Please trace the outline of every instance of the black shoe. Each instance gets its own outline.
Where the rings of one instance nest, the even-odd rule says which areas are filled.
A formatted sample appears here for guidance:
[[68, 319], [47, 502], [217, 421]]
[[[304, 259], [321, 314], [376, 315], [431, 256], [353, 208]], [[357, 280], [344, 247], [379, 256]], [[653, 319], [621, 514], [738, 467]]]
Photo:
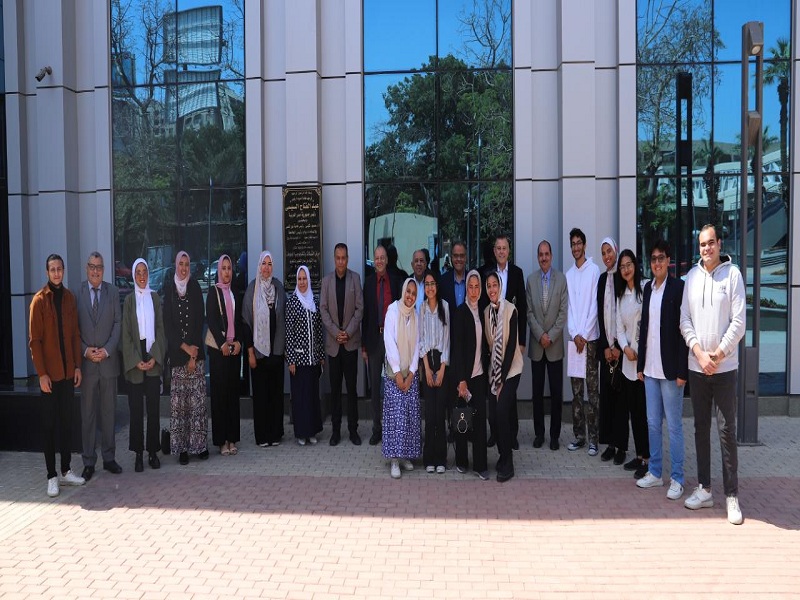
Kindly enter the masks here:
[[201, 460], [207, 460], [209, 457], [209, 451], [206, 449], [197, 455], [197, 457]]
[[369, 440], [369, 445], [374, 446], [381, 442], [382, 436], [383, 435], [379, 432], [373, 432]]
[[[362, 440], [357, 432], [351, 432], [349, 436], [349, 438], [352, 444], [356, 446], [360, 446], [362, 444]], [[371, 439], [370, 442], [371, 444]]]
[[341, 439], [341, 435], [339, 431], [334, 431], [331, 436], [329, 441], [329, 445], [332, 446], [336, 446], [340, 443]]
[[648, 465], [647, 463], [643, 463], [634, 473], [633, 477], [638, 480], [644, 477], [648, 471]]
[[614, 459], [613, 461], [615, 465], [621, 465], [625, 462], [626, 456], [626, 451], [620, 449], [619, 448], [615, 454]]
[[624, 470], [629, 471], [635, 471], [639, 469], [644, 463], [644, 461], [637, 457], [635, 457], [631, 460], [624, 464]]
[[555, 439], [551, 438], [550, 444], [549, 448], [553, 451], [558, 451], [560, 447], [558, 439]]
[[613, 458], [614, 458], [616, 451], [614, 447], [610, 446], [608, 446], [605, 451], [601, 454], [601, 460], [605, 462], [609, 461]]
[[159, 469], [160, 467], [160, 461], [156, 453], [149, 453], [148, 463], [151, 468], [154, 469]]
[[494, 436], [490, 436], [487, 440], [487, 444], [486, 442], [487, 448], [495, 447], [496, 443]]
[[103, 463], [103, 469], [113, 474], [122, 474], [122, 468], [117, 462], [113, 460], [111, 461]]
[[86, 482], [90, 481], [95, 471], [95, 467], [91, 466], [86, 466], [83, 470], [81, 476]]
[[[188, 452], [181, 452], [179, 456], [179, 463], [182, 465], [188, 465], [189, 461], [189, 457]], [[151, 466], [153, 466], [152, 464], [151, 462]]]
[[513, 443], [512, 445], [512, 449], [515, 450], [519, 450], [519, 444], [518, 439], [515, 438]]
[[503, 483], [509, 480], [514, 477], [514, 473], [513, 469], [507, 472], [498, 472], [496, 478], [499, 483]]
[[542, 435], [536, 435], [533, 441], [533, 447], [539, 449], [537, 448], [541, 448], [544, 442], [544, 436]]
[[137, 452], [135, 456], [135, 472], [142, 472], [143, 470], [143, 456], [141, 452]]

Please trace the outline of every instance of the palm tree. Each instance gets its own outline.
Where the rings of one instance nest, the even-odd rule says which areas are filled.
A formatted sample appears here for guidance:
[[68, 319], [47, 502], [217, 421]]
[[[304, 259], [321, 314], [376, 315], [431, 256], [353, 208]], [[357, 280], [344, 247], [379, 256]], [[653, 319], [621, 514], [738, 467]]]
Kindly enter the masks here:
[[[771, 55], [770, 62], [763, 72], [763, 84], [770, 85], [777, 83], [777, 90], [780, 106], [779, 124], [780, 128], [780, 145], [781, 171], [785, 173], [788, 169], [788, 108], [790, 89], [791, 44], [787, 38], [778, 38], [776, 46], [769, 49]], [[782, 192], [784, 203], [788, 217], [789, 203], [789, 185], [788, 176], [784, 174], [782, 178]]]

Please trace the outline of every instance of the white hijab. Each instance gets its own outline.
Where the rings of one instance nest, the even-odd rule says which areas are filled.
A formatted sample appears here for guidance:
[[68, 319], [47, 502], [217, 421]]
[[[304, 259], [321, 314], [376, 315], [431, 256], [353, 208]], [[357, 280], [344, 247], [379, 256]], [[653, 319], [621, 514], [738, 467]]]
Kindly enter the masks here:
[[173, 280], [179, 295], [182, 299], [186, 294], [187, 287], [191, 272], [187, 273], [186, 278], [180, 279], [178, 272], [178, 268], [179, 262], [182, 256], [186, 256], [187, 260], [191, 261], [188, 253], [184, 251], [179, 251], [176, 256], [175, 261], [175, 272]]
[[298, 278], [301, 271], [305, 271], [308, 283], [308, 286], [305, 293], [300, 292], [299, 287], [296, 287], [294, 292], [303, 307], [307, 310], [313, 313], [317, 312], [316, 306], [314, 300], [311, 284], [310, 272], [307, 266], [301, 265], [297, 271], [297, 276]]
[[[155, 314], [152, 296], [152, 291], [149, 285], [149, 268], [147, 262], [142, 258], [138, 258], [134, 263], [132, 268], [135, 284], [136, 313], [138, 326], [139, 339], [146, 339], [146, 351], [150, 351], [155, 340]], [[143, 264], [147, 269], [147, 280], [144, 288], [140, 288], [136, 279], [136, 269], [139, 264]]]

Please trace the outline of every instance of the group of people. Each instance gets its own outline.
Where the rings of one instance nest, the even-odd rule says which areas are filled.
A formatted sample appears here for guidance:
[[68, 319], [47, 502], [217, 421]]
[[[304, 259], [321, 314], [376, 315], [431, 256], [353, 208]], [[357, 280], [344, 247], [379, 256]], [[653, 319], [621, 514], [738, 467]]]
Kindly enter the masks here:
[[[60, 485], [81, 485], [94, 475], [98, 424], [104, 469], [120, 474], [114, 448], [114, 413], [119, 347], [129, 391], [130, 441], [136, 472], [144, 469], [144, 449], [151, 469], [159, 468], [159, 400], [162, 378], [168, 374], [171, 384], [170, 450], [186, 465], [190, 456], [208, 459], [205, 360], [209, 359], [212, 441], [222, 455], [236, 455], [240, 436], [239, 387], [243, 354], [250, 367], [255, 441], [260, 447], [278, 446], [284, 435], [284, 371], [288, 364], [294, 434], [299, 445], [315, 444], [322, 429], [319, 389], [323, 366], [330, 378], [331, 447], [341, 443], [344, 380], [349, 441], [361, 445], [356, 385], [359, 349], [365, 361], [373, 424], [369, 445], [380, 445], [394, 479], [420, 459], [428, 473], [445, 473], [448, 441], [454, 441], [456, 470], [463, 473], [470, 468], [468, 448], [472, 444], [472, 469], [483, 481], [489, 478], [487, 448], [497, 445], [496, 479], [501, 483], [514, 477], [513, 451], [518, 450], [517, 392], [526, 352], [532, 367], [534, 449], [545, 444], [544, 386], [550, 380], [549, 449], [560, 450], [564, 359], [571, 384], [574, 440], [567, 446], [633, 470], [638, 488], [662, 487], [662, 422], [667, 421], [671, 467], [668, 499], [677, 500], [684, 494], [682, 410], [684, 384], [690, 382], [698, 462], [698, 486], [684, 503], [690, 510], [711, 506], [710, 444], [711, 408], [715, 405], [723, 458], [723, 483], [729, 522], [743, 522], [738, 500], [735, 432], [737, 345], [744, 333], [745, 295], [741, 273], [721, 251], [721, 241], [712, 225], [699, 233], [700, 260], [683, 281], [669, 275], [670, 246], [659, 240], [650, 250], [651, 281], [644, 281], [636, 254], [606, 237], [600, 244], [604, 272], [586, 254], [586, 236], [577, 227], [569, 233], [573, 264], [565, 275], [552, 268], [552, 246], [544, 239], [537, 248], [539, 269], [525, 280], [521, 269], [510, 262], [510, 239], [503, 234], [494, 239], [494, 261], [467, 273], [465, 243], [451, 245], [451, 269], [440, 275], [430, 270], [422, 249], [414, 253], [409, 277], [390, 264], [386, 247], [374, 248], [374, 269], [364, 280], [348, 267], [348, 247], [341, 243], [334, 247], [335, 270], [323, 278], [316, 298], [307, 266], [298, 267], [296, 289], [289, 296], [274, 275], [271, 253], [261, 252], [257, 275], [242, 295], [232, 286], [233, 264], [227, 255], [220, 256], [216, 284], [209, 289], [204, 303], [199, 283], [191, 278], [190, 257], [185, 251], [176, 255], [174, 281], [163, 286], [163, 300], [148, 287], [148, 264], [140, 258], [132, 266], [135, 288], [120, 311], [119, 290], [103, 280], [103, 257], [95, 251], [88, 257], [87, 278], [76, 297], [63, 286], [64, 261], [56, 254], [47, 258], [48, 283], [34, 296], [30, 311], [30, 345], [43, 396], [48, 495], [57, 496]], [[80, 385], [84, 473], [79, 477], [70, 470], [68, 400]], [[464, 428], [448, 429], [451, 415], [461, 412]], [[55, 445], [60, 436], [61, 471], [55, 471]], [[626, 462], [631, 429], [636, 455]]]

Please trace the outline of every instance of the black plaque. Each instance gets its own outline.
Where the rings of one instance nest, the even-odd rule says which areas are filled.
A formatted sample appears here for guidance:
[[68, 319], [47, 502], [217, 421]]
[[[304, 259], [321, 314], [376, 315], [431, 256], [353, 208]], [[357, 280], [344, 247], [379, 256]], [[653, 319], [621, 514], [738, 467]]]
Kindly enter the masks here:
[[312, 289], [318, 292], [320, 288], [322, 275], [322, 229], [321, 186], [311, 187], [283, 187], [283, 213], [284, 235], [283, 242], [284, 254], [285, 286], [288, 293], [296, 288], [296, 271], [302, 265], [307, 265], [311, 277]]

